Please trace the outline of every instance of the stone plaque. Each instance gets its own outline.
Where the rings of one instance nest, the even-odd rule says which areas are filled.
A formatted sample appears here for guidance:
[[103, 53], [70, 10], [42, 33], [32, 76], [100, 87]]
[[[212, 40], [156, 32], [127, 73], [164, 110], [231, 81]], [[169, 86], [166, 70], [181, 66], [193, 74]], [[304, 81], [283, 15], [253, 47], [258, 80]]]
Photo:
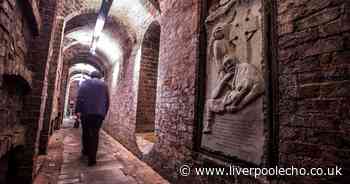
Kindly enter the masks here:
[[265, 88], [262, 69], [263, 57], [262, 9], [262, 0], [219, 0], [210, 6], [208, 17], [206, 19], [207, 37], [206, 82], [206, 93], [203, 120], [203, 127], [201, 147], [212, 152], [219, 152], [223, 155], [233, 157], [259, 165], [262, 161], [265, 138], [264, 133], [263, 96]]

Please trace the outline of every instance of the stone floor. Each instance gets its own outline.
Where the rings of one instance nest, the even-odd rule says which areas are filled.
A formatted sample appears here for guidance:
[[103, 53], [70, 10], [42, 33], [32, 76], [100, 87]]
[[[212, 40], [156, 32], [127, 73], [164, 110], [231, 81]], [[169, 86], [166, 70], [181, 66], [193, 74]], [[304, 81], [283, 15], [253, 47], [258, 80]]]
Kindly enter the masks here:
[[[35, 184], [168, 184], [168, 182], [146, 164], [141, 161], [126, 149], [119, 143], [102, 131], [101, 130], [100, 139], [99, 150], [97, 158], [97, 165], [93, 167], [87, 167], [87, 161], [80, 158], [80, 130], [78, 129], [71, 128], [72, 123], [68, 121], [64, 123], [63, 129], [59, 131], [52, 137], [55, 141], [56, 147], [53, 147], [50, 142], [49, 152], [47, 161], [43, 165], [37, 178], [36, 179]], [[57, 149], [57, 144], [58, 146], [61, 139], [62, 143], [61, 150]], [[60, 165], [60, 169], [49, 169], [57, 167], [57, 164]], [[60, 155], [62, 160], [60, 162]]]
[[35, 169], [39, 170], [39, 174], [36, 177], [34, 184], [56, 184], [58, 180], [63, 159], [63, 152], [64, 144], [63, 146], [64, 132], [67, 130], [62, 130], [58, 133], [56, 133], [51, 137], [48, 148], [48, 154], [46, 155], [39, 156], [37, 159], [37, 168]]

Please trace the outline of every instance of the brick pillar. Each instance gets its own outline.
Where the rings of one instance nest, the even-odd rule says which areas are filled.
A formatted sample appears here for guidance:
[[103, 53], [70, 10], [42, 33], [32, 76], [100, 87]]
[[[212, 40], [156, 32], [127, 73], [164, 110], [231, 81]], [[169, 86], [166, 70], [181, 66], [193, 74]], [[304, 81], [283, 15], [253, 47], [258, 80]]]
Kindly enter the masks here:
[[27, 127], [26, 138], [26, 142], [23, 150], [20, 156], [18, 178], [22, 184], [31, 183], [34, 173], [36, 155], [37, 151], [38, 137], [42, 124], [43, 110], [45, 106], [47, 83], [47, 70], [50, 66], [48, 60], [52, 28], [54, 23], [55, 11], [58, 4], [56, 0], [42, 0], [40, 3], [40, 13], [43, 23], [38, 37], [31, 40], [28, 63], [28, 65], [33, 73], [33, 87], [31, 92], [25, 99], [23, 116], [21, 122]]
[[69, 80], [69, 67], [68, 63], [63, 60], [62, 80], [60, 91], [60, 94], [61, 98], [59, 104], [59, 108], [62, 113], [59, 119], [59, 123], [57, 128], [60, 128], [61, 124], [63, 121], [65, 106], [65, 96], [67, 91], [67, 87]]
[[46, 154], [47, 152], [48, 143], [50, 135], [50, 131], [53, 119], [52, 115], [53, 110], [55, 89], [56, 89], [57, 75], [59, 67], [58, 67], [60, 63], [59, 60], [59, 55], [60, 53], [63, 34], [63, 29], [64, 19], [62, 18], [58, 18], [55, 24], [55, 28], [53, 32], [54, 36], [53, 37], [53, 42], [52, 46], [53, 54], [49, 59], [50, 64], [49, 73], [49, 82], [47, 88], [47, 96], [45, 108], [44, 118], [43, 125], [42, 129], [40, 133], [40, 137], [39, 154]]

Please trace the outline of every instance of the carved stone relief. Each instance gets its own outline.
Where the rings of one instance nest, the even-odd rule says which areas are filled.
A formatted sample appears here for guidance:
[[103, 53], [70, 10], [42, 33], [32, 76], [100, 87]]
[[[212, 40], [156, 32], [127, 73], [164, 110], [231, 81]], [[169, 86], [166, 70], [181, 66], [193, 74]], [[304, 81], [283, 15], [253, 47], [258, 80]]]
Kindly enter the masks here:
[[262, 97], [264, 93], [264, 80], [262, 74], [263, 51], [262, 50], [263, 41], [262, 36], [262, 14], [261, 12], [262, 4], [261, 0], [222, 0], [210, 7], [208, 16], [206, 20], [207, 31], [208, 35], [207, 64], [206, 98], [203, 125], [202, 147], [211, 151], [220, 152], [227, 156], [237, 157], [242, 160], [260, 164], [263, 151], [264, 138], [263, 131], [263, 102]]

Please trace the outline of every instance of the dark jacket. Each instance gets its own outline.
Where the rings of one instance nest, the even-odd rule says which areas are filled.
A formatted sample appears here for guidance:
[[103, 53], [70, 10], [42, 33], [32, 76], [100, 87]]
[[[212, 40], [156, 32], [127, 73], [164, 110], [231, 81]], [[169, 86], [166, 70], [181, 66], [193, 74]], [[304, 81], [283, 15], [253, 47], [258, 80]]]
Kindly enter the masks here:
[[80, 113], [84, 116], [85, 115], [99, 115], [103, 117], [103, 119], [106, 115], [109, 108], [109, 97], [108, 88], [104, 81], [94, 78], [83, 81], [79, 87], [77, 100], [76, 107], [76, 113]]

